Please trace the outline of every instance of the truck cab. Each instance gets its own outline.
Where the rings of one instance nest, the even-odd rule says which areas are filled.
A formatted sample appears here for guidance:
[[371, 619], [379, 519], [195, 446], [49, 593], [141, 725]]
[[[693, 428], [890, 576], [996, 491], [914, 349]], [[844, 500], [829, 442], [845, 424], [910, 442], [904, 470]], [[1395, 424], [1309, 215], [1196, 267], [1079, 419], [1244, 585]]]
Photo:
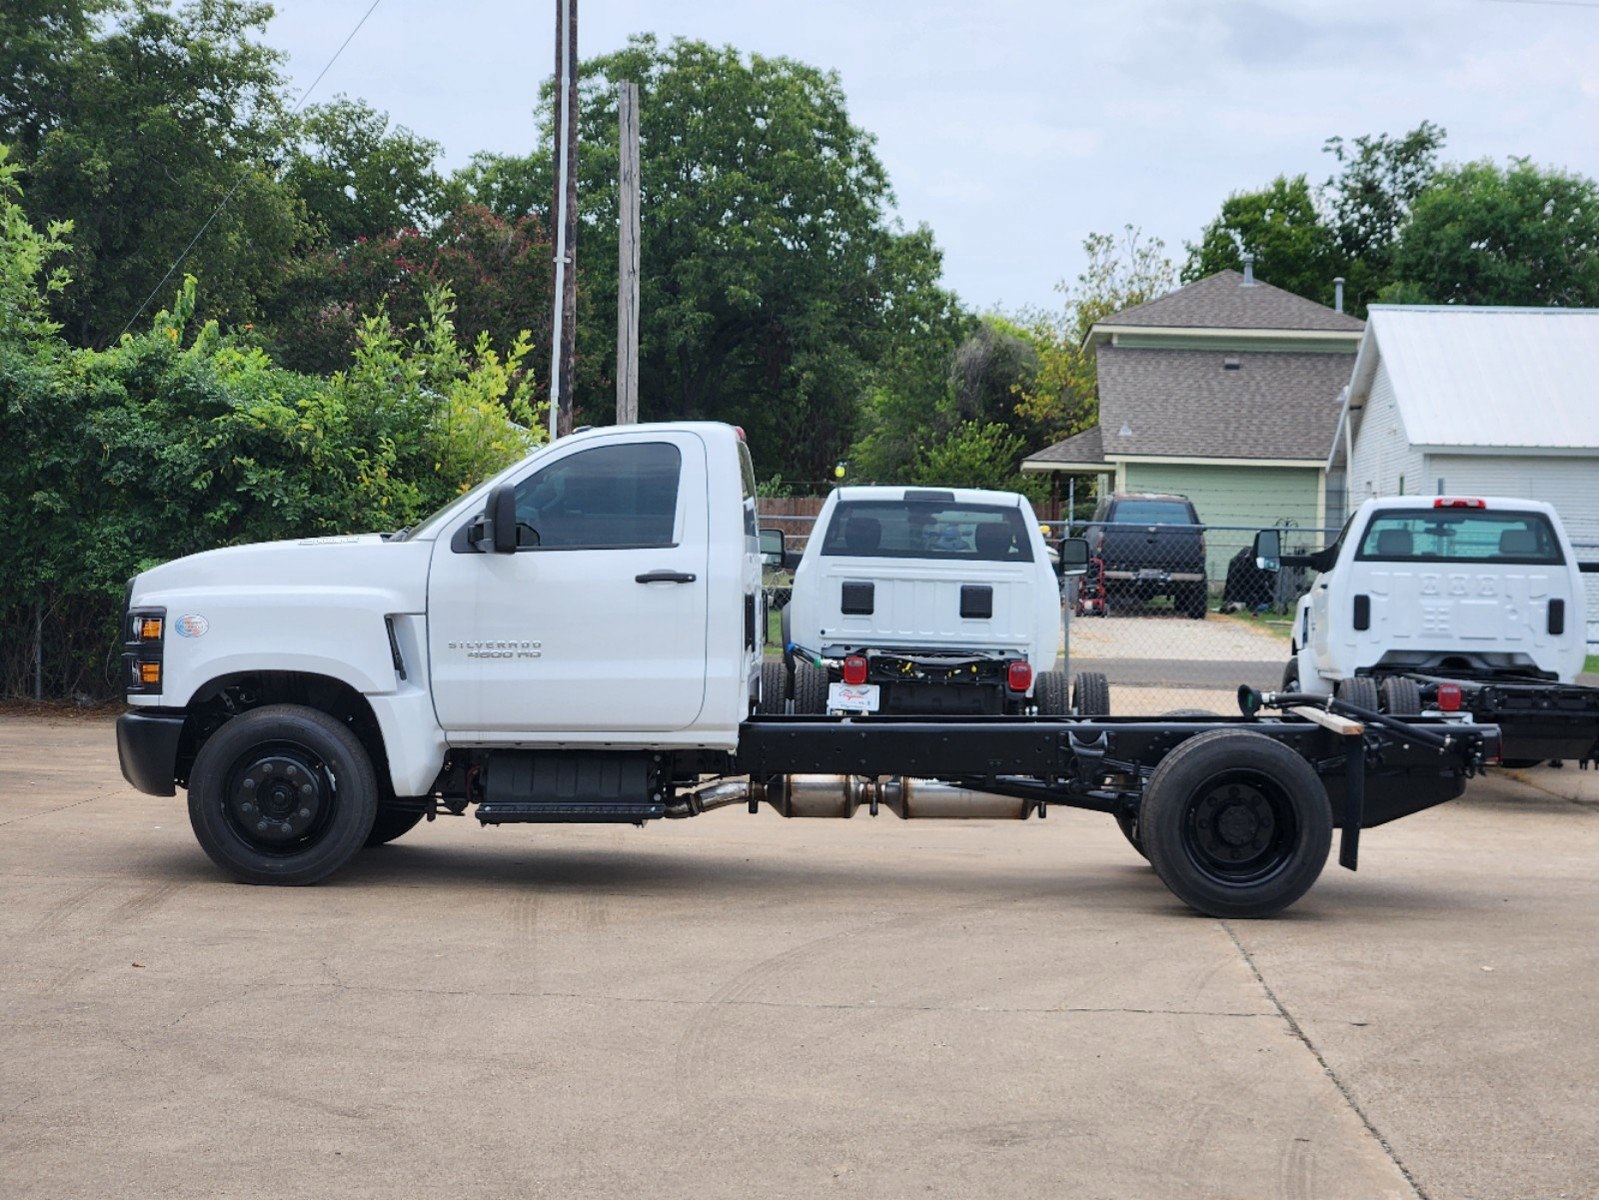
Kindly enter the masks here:
[[1308, 694], [1330, 694], [1345, 680], [1420, 672], [1463, 678], [1534, 679], [1572, 683], [1585, 659], [1584, 593], [1576, 555], [1553, 507], [1545, 503], [1517, 498], [1384, 497], [1363, 502], [1331, 545], [1314, 555], [1282, 560], [1312, 567], [1321, 573], [1297, 606], [1287, 683]]
[[753, 470], [741, 433], [724, 424], [684, 424], [600, 428], [559, 439], [400, 534], [321, 538], [219, 549], [161, 565], [130, 581], [126, 654], [130, 706], [163, 730], [153, 762], [165, 795], [185, 779], [207, 736], [238, 712], [275, 703], [301, 703], [332, 712], [365, 741], [388, 795], [427, 795], [453, 749], [465, 747], [658, 747], [678, 744], [731, 750], [758, 691], [763, 615]]

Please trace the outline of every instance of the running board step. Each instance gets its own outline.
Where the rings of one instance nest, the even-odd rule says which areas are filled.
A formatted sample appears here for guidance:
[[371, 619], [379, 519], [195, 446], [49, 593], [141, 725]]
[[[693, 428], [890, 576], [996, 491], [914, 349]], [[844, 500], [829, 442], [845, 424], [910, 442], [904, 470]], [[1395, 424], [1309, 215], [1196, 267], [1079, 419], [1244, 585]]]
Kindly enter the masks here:
[[648, 801], [609, 800], [561, 800], [557, 801], [484, 801], [477, 806], [476, 815], [482, 824], [528, 823], [633, 823], [665, 817], [665, 804]]

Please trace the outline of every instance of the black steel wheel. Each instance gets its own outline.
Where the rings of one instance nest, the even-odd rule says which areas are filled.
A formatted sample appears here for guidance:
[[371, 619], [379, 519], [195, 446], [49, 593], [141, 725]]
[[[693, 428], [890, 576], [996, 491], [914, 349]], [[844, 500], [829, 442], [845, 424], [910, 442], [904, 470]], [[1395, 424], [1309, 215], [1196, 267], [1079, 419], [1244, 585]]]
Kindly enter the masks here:
[[1353, 706], [1374, 712], [1379, 711], [1381, 702], [1377, 682], [1373, 679], [1364, 675], [1341, 680], [1337, 683], [1335, 693], [1337, 699]]
[[1077, 675], [1073, 688], [1072, 707], [1076, 715], [1089, 717], [1110, 715], [1111, 709], [1110, 687], [1107, 676], [1098, 672], [1082, 672]]
[[785, 710], [785, 697], [787, 670], [782, 660], [770, 659], [762, 661], [760, 679], [760, 695], [756, 710], [760, 714], [782, 714]]
[[829, 689], [829, 680], [826, 671], [809, 663], [801, 661], [796, 663], [794, 691], [794, 712], [798, 714], [826, 714]]
[[1420, 687], [1412, 678], [1394, 676], [1384, 679], [1380, 688], [1380, 692], [1383, 711], [1394, 716], [1409, 716], [1418, 715], [1423, 709]]
[[223, 871], [243, 882], [294, 885], [317, 883], [347, 863], [363, 846], [376, 820], [378, 785], [370, 759], [356, 736], [338, 720], [318, 710], [296, 705], [273, 705], [255, 709], [225, 723], [201, 748], [191, 772], [188, 797], [190, 822], [203, 849]]
[[1261, 733], [1219, 729], [1185, 741], [1163, 759], [1146, 785], [1137, 828], [1144, 848], [1157, 874], [1179, 899], [1208, 916], [1245, 918], [1270, 916], [1288, 907], [1309, 889], [1323, 869], [1331, 846], [1332, 816], [1326, 792], [1314, 770], [1295, 752]]
[[407, 833], [423, 820], [426, 813], [379, 805], [372, 828], [363, 842], [366, 847], [382, 845], [397, 839]]
[[1043, 716], [1065, 715], [1070, 711], [1067, 678], [1063, 671], [1049, 670], [1040, 673], [1036, 678], [1034, 688], [1034, 701], [1037, 713]]

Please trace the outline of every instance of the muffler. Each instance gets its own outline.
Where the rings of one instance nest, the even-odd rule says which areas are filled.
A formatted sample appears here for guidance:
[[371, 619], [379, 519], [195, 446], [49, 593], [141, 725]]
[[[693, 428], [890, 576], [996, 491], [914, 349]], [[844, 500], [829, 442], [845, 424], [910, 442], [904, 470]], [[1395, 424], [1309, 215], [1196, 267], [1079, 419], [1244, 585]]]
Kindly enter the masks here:
[[774, 777], [764, 784], [750, 783], [750, 797], [762, 800], [785, 817], [813, 817], [850, 818], [864, 803], [875, 813], [881, 806], [902, 819], [1020, 820], [1030, 816], [1033, 801], [977, 791], [943, 783], [900, 777], [870, 778], [840, 775], [798, 775]]

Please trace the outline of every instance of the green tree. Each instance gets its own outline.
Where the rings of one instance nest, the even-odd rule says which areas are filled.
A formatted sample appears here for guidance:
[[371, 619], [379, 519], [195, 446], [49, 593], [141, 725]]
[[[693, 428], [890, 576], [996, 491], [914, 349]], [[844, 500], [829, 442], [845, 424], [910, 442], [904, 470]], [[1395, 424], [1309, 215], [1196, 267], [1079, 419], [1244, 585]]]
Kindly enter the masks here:
[[1340, 137], [1329, 138], [1323, 148], [1340, 164], [1341, 170], [1327, 180], [1322, 190], [1346, 281], [1346, 307], [1362, 317], [1367, 306], [1392, 279], [1393, 253], [1400, 233], [1418, 196], [1428, 187], [1438, 168], [1438, 155], [1447, 134], [1444, 128], [1425, 120], [1417, 128], [1401, 136], [1359, 136], [1347, 141]]
[[[205, 278], [207, 314], [247, 320], [260, 285], [302, 239], [304, 226], [295, 200], [274, 178], [270, 164], [280, 150], [286, 126], [281, 93], [280, 54], [258, 41], [272, 12], [267, 5], [240, 0], [195, 0], [176, 11], [160, 0], [106, 0], [105, 4], [51, 5], [54, 60], [49, 69], [10, 66], [23, 90], [6, 108], [7, 135], [16, 134], [27, 185], [26, 209], [35, 223], [70, 220], [74, 228], [71, 270], [75, 286], [54, 298], [53, 309], [73, 342], [103, 346], [121, 331], [197, 234], [184, 268]], [[230, 194], [228, 206], [206, 227], [207, 216]]]
[[1097, 361], [1094, 349], [1087, 344], [1093, 326], [1113, 314], [1163, 295], [1176, 285], [1176, 273], [1160, 238], [1146, 238], [1138, 228], [1127, 224], [1119, 236], [1108, 233], [1090, 233], [1083, 244], [1088, 263], [1074, 285], [1063, 281], [1057, 288], [1066, 298], [1065, 308], [1058, 314], [1030, 313], [1027, 328], [1039, 352], [1038, 369], [1030, 387], [1023, 387], [1017, 411], [1020, 418], [1030, 424], [1034, 443], [1047, 443], [1091, 428], [1098, 420]]
[[[624, 79], [640, 85], [642, 207], [640, 373], [641, 415], [647, 419], [692, 417], [730, 420], [747, 428], [760, 472], [818, 479], [848, 451], [862, 403], [888, 364], [906, 362], [895, 350], [895, 339], [927, 331], [939, 338], [956, 317], [952, 297], [937, 287], [938, 252], [926, 230], [900, 231], [889, 218], [893, 197], [870, 135], [851, 122], [837, 76], [785, 58], [770, 58], [681, 39], [666, 45], [642, 35], [622, 50], [582, 65], [579, 268], [591, 299], [579, 325], [578, 355], [600, 365], [614, 361], [618, 160], [615, 85]], [[514, 197], [549, 207], [549, 97], [546, 89], [545, 153], [527, 161], [478, 159], [467, 185], [480, 199]], [[608, 371], [577, 382], [578, 419], [608, 420], [615, 407]]]
[[1266, 282], [1329, 305], [1333, 300], [1333, 278], [1342, 272], [1336, 234], [1323, 220], [1314, 194], [1304, 174], [1291, 178], [1279, 176], [1263, 190], [1234, 193], [1224, 202], [1220, 215], [1205, 228], [1198, 243], [1188, 244], [1189, 256], [1182, 273], [1184, 282], [1200, 279], [1225, 269], [1241, 270], [1243, 253], [1254, 254], [1256, 275]]
[[1020, 491], [1036, 500], [1042, 498], [1044, 486], [1040, 477], [1020, 475], [1018, 468], [1019, 459], [1027, 452], [1026, 439], [997, 422], [970, 421], [957, 426], [948, 437], [924, 450], [918, 457], [908, 482], [916, 483]]
[[1599, 306], [1599, 185], [1584, 176], [1539, 167], [1520, 157], [1502, 168], [1487, 160], [1442, 168], [1417, 199], [1400, 235], [1393, 262], [1394, 283], [1383, 295], [1384, 299], [1484, 305]]
[[335, 247], [407, 228], [425, 229], [435, 222], [445, 209], [448, 191], [446, 181], [433, 167], [442, 147], [400, 126], [390, 129], [388, 116], [362, 101], [340, 96], [329, 104], [310, 107], [301, 120], [299, 144], [281, 177], [305, 205], [309, 216]]

